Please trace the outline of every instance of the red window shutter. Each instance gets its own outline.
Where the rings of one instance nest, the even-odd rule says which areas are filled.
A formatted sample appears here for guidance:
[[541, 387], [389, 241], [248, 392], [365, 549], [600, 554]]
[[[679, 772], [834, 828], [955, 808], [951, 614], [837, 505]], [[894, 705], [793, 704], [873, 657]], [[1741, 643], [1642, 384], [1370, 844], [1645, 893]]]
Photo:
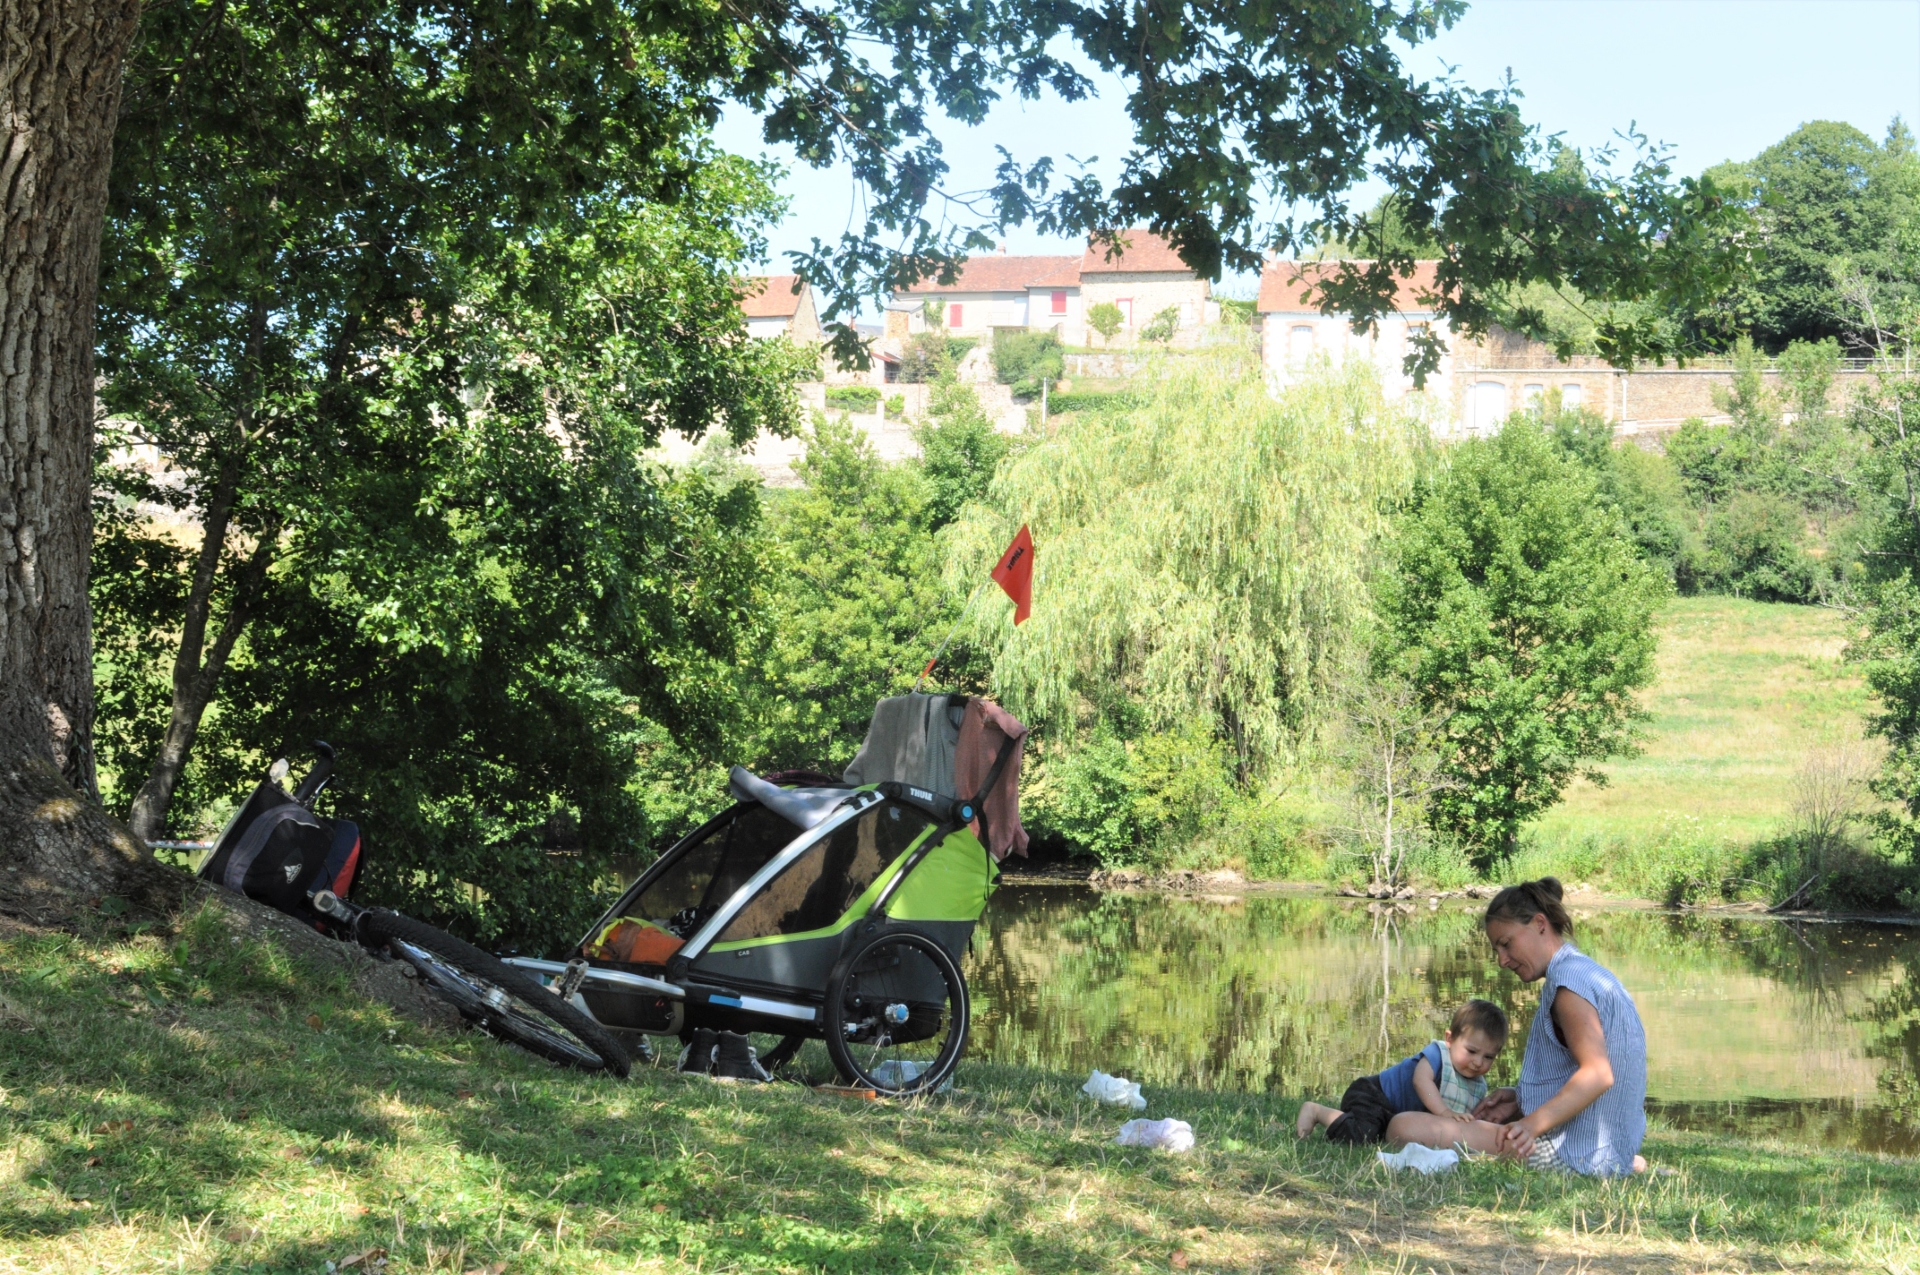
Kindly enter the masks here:
[[1057, 315], [1065, 314], [1067, 307], [1067, 295], [1065, 290], [1054, 290], [1051, 294], [1051, 313]]
[[963, 305], [955, 303], [949, 306], [949, 313], [947, 327], [952, 328], [958, 328], [962, 326], [963, 316]]

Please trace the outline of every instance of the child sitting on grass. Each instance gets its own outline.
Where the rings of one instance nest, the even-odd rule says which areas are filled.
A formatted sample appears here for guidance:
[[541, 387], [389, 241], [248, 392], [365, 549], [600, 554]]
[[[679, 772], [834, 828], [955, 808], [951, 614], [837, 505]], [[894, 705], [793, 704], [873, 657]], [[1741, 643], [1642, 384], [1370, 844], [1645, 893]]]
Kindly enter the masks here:
[[1296, 1123], [1296, 1137], [1306, 1138], [1316, 1126], [1324, 1127], [1329, 1141], [1353, 1145], [1383, 1143], [1388, 1124], [1397, 1113], [1425, 1111], [1462, 1122], [1472, 1122], [1471, 1113], [1487, 1092], [1485, 1079], [1508, 1036], [1509, 1026], [1505, 1012], [1492, 1002], [1474, 998], [1457, 1010], [1445, 1038], [1375, 1076], [1363, 1076], [1349, 1085], [1337, 1109], [1313, 1102], [1304, 1102]]

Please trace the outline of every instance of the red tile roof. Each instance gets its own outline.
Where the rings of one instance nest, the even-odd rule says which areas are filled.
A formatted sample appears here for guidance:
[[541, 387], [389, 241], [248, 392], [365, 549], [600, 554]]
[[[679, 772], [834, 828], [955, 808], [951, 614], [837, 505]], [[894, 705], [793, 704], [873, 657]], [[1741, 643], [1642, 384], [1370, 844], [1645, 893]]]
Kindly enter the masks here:
[[800, 301], [797, 286], [798, 276], [790, 274], [750, 278], [743, 281], [743, 293], [740, 303], [743, 312], [747, 318], [790, 318], [798, 312]]
[[[966, 293], [1023, 292], [1045, 280], [1050, 286], [1061, 286], [1056, 277], [1076, 266], [1078, 258], [1068, 256], [1013, 256], [997, 253], [967, 259], [962, 264], [955, 282], [948, 285], [939, 284], [937, 277], [923, 280], [902, 292], [906, 295], [933, 295]], [[1078, 277], [1076, 269], [1070, 282], [1077, 285]]]
[[1080, 261], [1080, 273], [1086, 274], [1130, 272], [1157, 272], [1176, 273], [1192, 277], [1194, 272], [1182, 261], [1169, 241], [1144, 229], [1134, 228], [1119, 232], [1117, 238], [1126, 244], [1119, 257], [1108, 258], [1109, 243], [1091, 241]]
[[[1320, 279], [1345, 264], [1363, 267], [1369, 262], [1300, 262], [1288, 259], [1268, 261], [1262, 273], [1257, 309], [1261, 312], [1321, 313], [1314, 287]], [[1404, 312], [1430, 311], [1433, 303], [1425, 298], [1437, 292], [1437, 261], [1415, 261], [1413, 274], [1398, 281], [1394, 308]]]

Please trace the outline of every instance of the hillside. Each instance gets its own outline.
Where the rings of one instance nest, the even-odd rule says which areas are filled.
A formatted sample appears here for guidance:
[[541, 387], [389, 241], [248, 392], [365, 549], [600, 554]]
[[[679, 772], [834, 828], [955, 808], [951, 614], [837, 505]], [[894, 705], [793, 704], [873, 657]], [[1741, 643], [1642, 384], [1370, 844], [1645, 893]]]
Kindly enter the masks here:
[[1864, 752], [1871, 748], [1862, 734], [1870, 697], [1857, 672], [1843, 662], [1847, 623], [1839, 613], [1811, 607], [1705, 596], [1676, 599], [1660, 618], [1656, 681], [1643, 697], [1651, 715], [1643, 755], [1603, 766], [1609, 781], [1604, 788], [1579, 780], [1537, 826], [1540, 841], [1548, 846], [1580, 839], [1640, 841], [1654, 839], [1676, 824], [1697, 819], [1704, 834], [1748, 842], [1776, 833], [1789, 810], [1792, 782], [1811, 749], [1850, 741]]

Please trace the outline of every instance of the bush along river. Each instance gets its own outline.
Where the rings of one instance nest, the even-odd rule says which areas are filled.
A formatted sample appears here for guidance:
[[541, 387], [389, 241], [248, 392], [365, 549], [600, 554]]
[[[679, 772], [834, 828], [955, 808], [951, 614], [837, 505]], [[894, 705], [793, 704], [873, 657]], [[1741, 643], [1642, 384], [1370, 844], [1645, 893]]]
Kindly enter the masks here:
[[[1505, 1006], [1515, 1026], [1495, 1079], [1513, 1082], [1538, 993], [1497, 967], [1478, 923], [1479, 907], [1456, 901], [1396, 908], [1358, 901], [1256, 895], [1207, 897], [1097, 892], [1081, 886], [1008, 885], [996, 893], [976, 935], [966, 972], [975, 1003], [970, 1056], [1086, 1074], [1094, 1066], [1152, 1084], [1272, 1091], [1333, 1103], [1351, 1079], [1400, 1059], [1442, 1034], [1456, 1005], [1478, 995]], [[1909, 1155], [1920, 1149], [1920, 929], [1864, 922], [1827, 923], [1575, 907], [1576, 943], [1619, 974], [1636, 999], [1649, 1037], [1649, 1117], [1670, 1127]]]

